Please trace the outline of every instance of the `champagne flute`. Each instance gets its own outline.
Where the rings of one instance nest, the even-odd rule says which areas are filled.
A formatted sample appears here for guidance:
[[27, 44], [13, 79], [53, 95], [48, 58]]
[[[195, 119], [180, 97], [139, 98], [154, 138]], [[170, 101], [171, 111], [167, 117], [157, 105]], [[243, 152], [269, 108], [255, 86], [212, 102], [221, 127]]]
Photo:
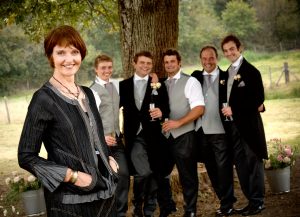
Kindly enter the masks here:
[[[228, 103], [226, 102], [224, 103], [222, 103], [222, 107], [224, 108], [228, 107]], [[229, 121], [231, 120], [227, 118], [229, 117], [225, 116], [225, 121]]]
[[[150, 103], [149, 106], [150, 110], [153, 110], [155, 107], [155, 103]], [[151, 118], [150, 122], [151, 121], [155, 121], [154, 118]]]

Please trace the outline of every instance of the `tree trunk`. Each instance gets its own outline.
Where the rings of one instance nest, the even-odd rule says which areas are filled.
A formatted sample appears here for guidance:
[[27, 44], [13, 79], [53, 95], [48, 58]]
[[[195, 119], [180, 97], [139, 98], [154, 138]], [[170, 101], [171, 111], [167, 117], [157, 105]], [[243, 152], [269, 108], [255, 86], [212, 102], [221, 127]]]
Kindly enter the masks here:
[[132, 64], [135, 53], [144, 50], [148, 50], [153, 54], [154, 60], [154, 65], [153, 72], [157, 73], [159, 77], [163, 77], [165, 73], [164, 72], [162, 62], [162, 53], [165, 48], [177, 48], [178, 36], [178, 0], [118, 0], [118, 5], [121, 33], [122, 54], [123, 76], [126, 78], [132, 75], [134, 71]]

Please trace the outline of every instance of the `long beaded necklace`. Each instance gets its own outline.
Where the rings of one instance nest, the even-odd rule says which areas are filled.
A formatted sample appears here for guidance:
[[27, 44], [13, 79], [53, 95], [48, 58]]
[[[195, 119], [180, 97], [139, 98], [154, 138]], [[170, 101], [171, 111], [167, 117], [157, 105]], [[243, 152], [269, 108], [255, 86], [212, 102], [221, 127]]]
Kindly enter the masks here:
[[75, 82], [76, 89], [77, 87], [77, 92], [75, 93], [71, 91], [68, 87], [63, 84], [57, 79], [53, 76], [52, 76], [54, 80], [58, 82], [60, 84], [66, 89], [67, 89], [68, 93], [72, 95], [77, 99], [78, 99], [80, 92], [80, 90], [77, 84]]

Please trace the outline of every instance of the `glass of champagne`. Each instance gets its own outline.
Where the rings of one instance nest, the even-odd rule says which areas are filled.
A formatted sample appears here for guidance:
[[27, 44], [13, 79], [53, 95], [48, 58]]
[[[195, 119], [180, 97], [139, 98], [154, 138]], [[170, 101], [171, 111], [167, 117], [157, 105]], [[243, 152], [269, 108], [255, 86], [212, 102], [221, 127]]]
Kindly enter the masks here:
[[[224, 103], [222, 103], [222, 107], [224, 108], [228, 107], [228, 103], [226, 102]], [[230, 121], [226, 115], [225, 117], [225, 121]]]
[[[155, 107], [155, 103], [150, 103], [149, 106], [150, 110], [153, 110]], [[154, 118], [151, 118], [150, 122], [151, 121], [155, 121]]]

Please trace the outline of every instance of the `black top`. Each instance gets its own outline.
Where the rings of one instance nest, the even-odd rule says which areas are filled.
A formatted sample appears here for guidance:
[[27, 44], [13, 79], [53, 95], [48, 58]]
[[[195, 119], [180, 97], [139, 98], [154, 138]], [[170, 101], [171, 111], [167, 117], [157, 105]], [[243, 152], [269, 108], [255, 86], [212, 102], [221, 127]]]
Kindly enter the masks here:
[[[71, 204], [79, 203], [108, 198], [113, 195], [116, 186], [114, 182], [115, 176], [108, 163], [108, 149], [104, 138], [102, 122], [98, 112], [92, 91], [88, 88], [83, 86], [80, 87], [86, 96], [83, 100], [87, 114], [84, 112], [76, 99], [70, 99], [64, 96], [48, 82], [38, 89], [34, 94], [29, 106], [28, 111], [19, 143], [18, 156], [20, 166], [38, 177], [41, 181], [44, 187], [61, 198], [62, 203]], [[93, 180], [90, 186], [81, 188], [69, 183], [64, 183], [63, 181], [68, 167], [74, 170], [82, 171], [91, 175]], [[43, 142], [48, 154], [48, 160], [38, 156]], [[99, 151], [100, 155], [97, 157], [95, 150]]]

